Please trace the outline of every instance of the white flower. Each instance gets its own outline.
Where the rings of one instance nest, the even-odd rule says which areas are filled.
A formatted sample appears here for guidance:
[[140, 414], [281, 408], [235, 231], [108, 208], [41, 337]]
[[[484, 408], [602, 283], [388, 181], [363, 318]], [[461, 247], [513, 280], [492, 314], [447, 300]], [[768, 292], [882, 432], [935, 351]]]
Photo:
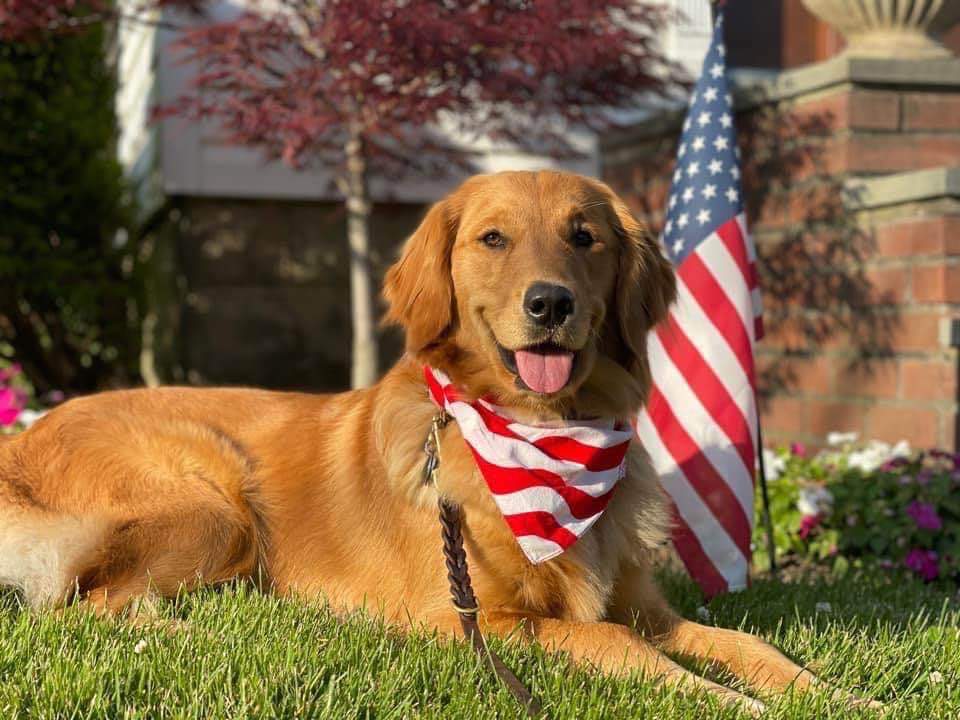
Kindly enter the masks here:
[[25, 428], [29, 427], [46, 414], [46, 411], [38, 411], [30, 409], [24, 409], [19, 415], [16, 421]]
[[891, 458], [904, 457], [909, 457], [911, 454], [911, 449], [909, 444], [906, 440], [901, 440], [892, 447], [891, 452]]
[[853, 431], [845, 433], [835, 432], [830, 432], [827, 436], [827, 444], [832, 447], [836, 447], [854, 443], [859, 437], [858, 433]]
[[702, 622], [709, 622], [711, 618], [711, 614], [708, 608], [704, 606], [697, 607], [696, 614], [697, 618]]
[[140, 639], [136, 644], [133, 649], [135, 654], [141, 654], [146, 649], [147, 645], [147, 639]]
[[783, 456], [764, 447], [763, 452], [764, 467], [766, 472], [767, 481], [773, 481], [779, 478], [785, 470], [787, 462]]
[[801, 488], [797, 503], [797, 509], [804, 515], [816, 515], [829, 512], [833, 504], [833, 496], [826, 488], [818, 486], [808, 486]]
[[846, 460], [849, 467], [860, 469], [863, 473], [871, 473], [890, 460], [899, 457], [905, 457], [910, 455], [910, 447], [906, 441], [901, 441], [894, 446], [884, 442], [875, 440], [870, 442], [866, 447], [851, 452]]
[[929, 682], [932, 684], [938, 684], [943, 682], [944, 678], [941, 672], [935, 670], [929, 673]]
[[816, 612], [821, 613], [828, 613], [832, 612], [832, 605], [828, 602], [817, 602], [815, 608]]

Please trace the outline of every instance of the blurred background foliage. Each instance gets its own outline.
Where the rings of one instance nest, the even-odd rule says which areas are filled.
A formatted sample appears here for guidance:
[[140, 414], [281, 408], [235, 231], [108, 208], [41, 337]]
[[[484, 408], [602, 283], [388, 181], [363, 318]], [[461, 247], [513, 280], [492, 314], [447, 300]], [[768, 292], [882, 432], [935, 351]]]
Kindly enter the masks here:
[[114, 78], [106, 56], [103, 28], [97, 26], [82, 34], [0, 45], [0, 307], [0, 363], [11, 360], [13, 352], [39, 394], [62, 390], [83, 392], [128, 382], [135, 376], [139, 339], [140, 287], [136, 244], [131, 237], [133, 208], [115, 152]]

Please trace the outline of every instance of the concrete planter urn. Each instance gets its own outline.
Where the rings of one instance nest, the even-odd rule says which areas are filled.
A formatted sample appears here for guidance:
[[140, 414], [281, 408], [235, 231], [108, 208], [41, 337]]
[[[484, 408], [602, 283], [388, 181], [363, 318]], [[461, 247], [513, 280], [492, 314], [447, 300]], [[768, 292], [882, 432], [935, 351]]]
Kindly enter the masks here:
[[942, 33], [960, 21], [960, 0], [803, 0], [806, 7], [817, 16], [840, 31], [847, 41], [846, 53], [851, 56], [884, 58], [921, 59], [951, 57], [951, 52], [936, 40]]

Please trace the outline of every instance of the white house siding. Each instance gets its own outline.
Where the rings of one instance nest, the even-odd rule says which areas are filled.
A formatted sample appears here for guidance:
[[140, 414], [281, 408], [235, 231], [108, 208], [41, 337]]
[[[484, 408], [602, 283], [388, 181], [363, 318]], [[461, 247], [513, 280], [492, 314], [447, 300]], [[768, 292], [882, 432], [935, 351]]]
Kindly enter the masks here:
[[156, 28], [151, 24], [126, 20], [121, 22], [117, 40], [116, 66], [118, 85], [115, 104], [118, 121], [118, 132], [117, 154], [128, 176], [134, 182], [141, 207], [148, 212], [159, 202], [162, 192], [156, 172], [157, 128], [149, 122], [156, 84], [155, 56]]
[[[275, 199], [335, 199], [328, 173], [318, 169], [295, 170], [277, 161], [265, 161], [260, 152], [227, 146], [218, 141], [216, 128], [176, 119], [150, 124], [149, 111], [154, 104], [174, 99], [186, 88], [191, 70], [177, 62], [176, 52], [169, 47], [175, 36], [172, 32], [130, 22], [124, 23], [119, 34], [119, 91], [116, 104], [121, 128], [119, 155], [129, 174], [139, 183], [141, 198], [149, 208], [165, 195]], [[586, 133], [579, 133], [571, 141], [586, 154], [583, 159], [564, 162], [469, 138], [460, 138], [461, 143], [481, 152], [476, 162], [481, 171], [562, 167], [595, 176], [600, 171], [595, 139]], [[707, 0], [673, 0], [669, 3], [686, 18], [665, 33], [664, 45], [668, 55], [682, 63], [692, 75], [696, 73], [709, 39], [709, 6]], [[448, 189], [453, 179], [395, 183], [375, 182], [373, 190], [376, 199], [420, 203], [431, 201]], [[240, 4], [222, 1], [213, 7], [212, 15], [222, 19], [238, 11]], [[183, 23], [183, 18], [166, 13], [165, 20]], [[630, 117], [643, 117], [641, 107], [636, 114]]]
[[667, 29], [664, 44], [666, 54], [675, 61], [681, 64], [692, 77], [696, 77], [700, 71], [703, 60], [709, 45], [711, 34], [711, 23], [710, 2], [706, 0], [671, 0], [667, 3], [678, 15], [678, 21]]

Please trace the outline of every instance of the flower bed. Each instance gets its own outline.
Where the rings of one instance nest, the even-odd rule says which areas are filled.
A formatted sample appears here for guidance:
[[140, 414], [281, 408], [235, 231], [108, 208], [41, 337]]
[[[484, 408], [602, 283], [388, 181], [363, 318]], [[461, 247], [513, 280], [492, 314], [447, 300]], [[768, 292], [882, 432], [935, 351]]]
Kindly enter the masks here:
[[36, 408], [31, 396], [30, 388], [23, 375], [19, 366], [14, 364], [0, 369], [0, 433], [10, 433], [19, 431], [29, 426], [43, 415], [44, 411]]
[[[928, 581], [956, 577], [960, 571], [960, 456], [942, 451], [912, 451], [905, 442], [892, 445], [876, 441], [863, 445], [857, 444], [856, 434], [830, 434], [829, 448], [811, 457], [799, 444], [775, 451], [764, 450], [777, 556], [829, 564], [840, 573], [852, 565], [873, 564], [890, 570], [905, 569]], [[753, 543], [760, 550], [766, 548], [763, 522], [757, 521]]]

